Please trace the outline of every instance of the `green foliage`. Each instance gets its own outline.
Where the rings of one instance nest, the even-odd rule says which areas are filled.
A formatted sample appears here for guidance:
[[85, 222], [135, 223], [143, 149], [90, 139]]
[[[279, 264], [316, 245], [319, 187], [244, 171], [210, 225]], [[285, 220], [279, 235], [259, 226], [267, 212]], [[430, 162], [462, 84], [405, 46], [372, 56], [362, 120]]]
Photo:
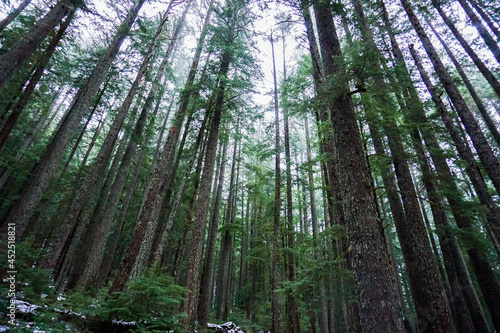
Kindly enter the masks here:
[[[179, 311], [186, 289], [174, 283], [173, 278], [160, 272], [159, 268], [151, 268], [130, 283], [124, 292], [107, 295], [107, 288], [103, 288], [97, 293], [80, 289], [64, 294], [57, 295], [51, 281], [50, 270], [38, 268], [35, 264], [31, 268], [27, 267], [43, 257], [30, 250], [32, 245], [28, 242], [23, 242], [16, 247], [17, 254], [20, 259], [16, 260], [17, 279], [20, 283], [16, 298], [41, 307], [36, 310], [32, 323], [39, 329], [57, 329], [62, 331], [79, 326], [81, 329], [94, 331], [94, 327], [100, 327], [113, 321], [136, 322], [135, 332], [163, 332], [167, 330], [178, 329], [183, 316]], [[0, 301], [0, 310], [6, 314], [8, 298], [3, 296]], [[2, 295], [7, 295], [7, 284], [1, 284], [0, 291]], [[2, 260], [1, 270], [7, 271], [3, 264], [7, 260]]]
[[[15, 260], [14, 265], [16, 273], [16, 298], [22, 300], [40, 305], [55, 299], [56, 294], [52, 286], [51, 277], [51, 270], [40, 267], [40, 263], [45, 259], [46, 253], [42, 250], [33, 251], [34, 242], [30, 239], [16, 244], [15, 251]], [[4, 272], [11, 270], [8, 266], [9, 262], [6, 258], [7, 253], [3, 253], [0, 265], [0, 269]], [[5, 296], [0, 301], [0, 310], [4, 311], [8, 300]], [[6, 296], [8, 286], [4, 282], [0, 286], [0, 293]], [[5, 250], [8, 246], [4, 241], [0, 241], [0, 247]]]
[[186, 294], [186, 289], [174, 284], [172, 277], [159, 273], [159, 269], [153, 268], [147, 271], [137, 279], [130, 283], [126, 291], [121, 293], [118, 293], [107, 299], [102, 307], [101, 314], [104, 318], [138, 322], [139, 327], [137, 331], [141, 332], [146, 331], [152, 331], [164, 329], [172, 329], [178, 327], [179, 323], [183, 316], [178, 310], [183, 299], [182, 295]]

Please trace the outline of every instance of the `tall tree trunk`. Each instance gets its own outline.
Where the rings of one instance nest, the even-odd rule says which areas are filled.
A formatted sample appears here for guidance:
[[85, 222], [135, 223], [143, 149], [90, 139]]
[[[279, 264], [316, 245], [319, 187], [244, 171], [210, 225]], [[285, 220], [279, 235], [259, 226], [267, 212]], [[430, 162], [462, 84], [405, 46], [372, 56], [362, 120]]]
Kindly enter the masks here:
[[475, 89], [470, 81], [466, 75], [462, 67], [450, 49], [445, 42], [436, 31], [431, 23], [427, 21], [428, 25], [432, 30], [434, 34], [438, 39], [455, 66], [466, 87], [469, 92], [486, 124], [498, 146], [500, 146], [500, 133], [497, 125], [491, 117], [481, 99], [478, 95]]
[[[162, 206], [160, 205], [157, 211], [152, 212], [150, 215], [150, 219], [147, 224], [146, 232], [140, 247], [139, 252], [136, 258], [131, 272], [129, 276], [129, 280], [134, 278], [144, 271], [146, 267], [150, 264], [151, 253], [154, 253], [153, 245], [158, 233], [160, 212]], [[160, 83], [165, 74], [168, 63], [167, 61], [172, 53], [177, 41], [184, 26], [187, 13], [193, 2], [189, 1], [185, 6], [182, 14], [178, 21], [177, 21], [172, 40], [167, 49], [164, 59], [156, 76], [155, 81], [145, 105], [146, 108], [151, 109], [153, 106], [156, 100], [161, 99], [163, 94], [163, 88]], [[172, 5], [176, 5], [176, 1], [172, 1]], [[164, 195], [165, 191], [164, 189], [161, 194]], [[171, 168], [175, 171], [175, 166]], [[165, 184], [161, 185], [165, 188]]]
[[455, 37], [472, 60], [481, 73], [486, 79], [491, 86], [500, 98], [500, 82], [494, 75], [486, 65], [482, 62], [478, 56], [459, 31], [455, 25], [451, 20], [446, 14], [442, 8], [438, 0], [432, 0], [432, 4], [436, 9], [443, 20], [452, 32]]
[[[319, 253], [320, 251], [320, 245], [317, 214], [316, 210], [315, 189], [313, 173], [313, 169], [309, 131], [309, 125], [306, 116], [304, 122], [306, 141], [306, 147], [308, 167], [307, 168], [308, 177], [311, 215], [312, 235], [313, 236], [315, 260], [319, 263], [322, 259]], [[318, 297], [318, 303], [319, 311], [318, 315], [319, 325], [319, 331], [322, 333], [329, 333], [328, 318], [327, 298], [324, 279], [321, 277], [317, 284], [316, 290]]]
[[[295, 231], [293, 215], [292, 179], [291, 166], [292, 162], [291, 159], [289, 125], [289, 113], [285, 101], [283, 108], [284, 130], [284, 139], [286, 163], [286, 178], [287, 212], [286, 210], [288, 232], [287, 236], [288, 244], [287, 254], [288, 260], [288, 265], [287, 270], [288, 280], [291, 284], [295, 281], [296, 259], [294, 254], [295, 246]], [[287, 299], [288, 303], [287, 311], [288, 313], [288, 331], [291, 333], [300, 333], [300, 324], [297, 300], [291, 291], [288, 291]], [[285, 81], [287, 77], [286, 72], [286, 59], [285, 52], [286, 48], [285, 41], [285, 29], [282, 27], [283, 55], [283, 77]], [[286, 91], [283, 96], [286, 100]]]
[[[335, 94], [330, 93], [327, 98], [330, 107], [334, 142], [336, 149], [336, 162], [333, 166], [338, 176], [339, 185], [338, 189], [342, 194], [342, 205], [349, 237], [355, 276], [359, 308], [361, 327], [363, 331], [376, 332], [404, 332], [404, 327], [401, 307], [394, 284], [396, 280], [389, 259], [389, 255], [385, 244], [382, 227], [377, 215], [369, 171], [366, 161], [352, 102], [348, 92], [348, 86], [340, 81], [331, 87]], [[330, 8], [319, 2], [314, 6], [324, 70], [327, 77], [334, 75], [345, 75], [345, 71], [342, 67], [340, 59], [342, 55]]]
[[18, 101], [16, 103], [12, 111], [0, 131], [0, 150], [1, 150], [11, 131], [25, 107], [35, 89], [35, 88], [43, 74], [46, 67], [56, 48], [66, 31], [74, 16], [75, 12], [71, 11], [68, 15], [60, 27], [57, 33], [51, 41], [41, 58], [37, 63], [36, 67], [27, 85]]
[[[200, 183], [199, 194], [195, 204], [195, 218], [193, 227], [186, 279], [186, 287], [188, 290], [184, 306], [184, 310], [187, 314], [187, 318], [186, 322], [189, 329], [194, 329], [194, 326], [198, 304], [198, 293], [200, 285], [200, 278], [202, 247], [206, 228], [205, 224], [213, 175], [216, 154], [219, 137], [219, 130], [223, 108], [225, 87], [227, 83], [226, 78], [232, 58], [232, 54], [225, 50], [221, 57], [221, 63], [218, 76], [221, 78], [219, 82], [215, 102], [214, 112], [208, 138], [202, 177]], [[235, 19], [233, 16], [232, 20], [230, 33], [230, 39], [234, 38]]]
[[[215, 249], [219, 219], [221, 197], [224, 186], [225, 169], [227, 162], [227, 158], [226, 158], [228, 143], [225, 143], [223, 148], [221, 161], [219, 169], [219, 175], [216, 195], [215, 196], [212, 213], [209, 226], [209, 232], [205, 254], [205, 261], [203, 269], [200, 292], [200, 299], [198, 307], [198, 321], [201, 327], [206, 327], [209, 317], [211, 298], [213, 291], [213, 287], [215, 256]], [[216, 289], [219, 289], [218, 284]]]
[[[132, 201], [134, 193], [139, 183], [139, 176], [142, 166], [144, 155], [144, 149], [141, 149], [138, 154], [132, 173], [131, 173], [129, 182], [126, 189], [124, 190], [125, 196], [122, 202], [122, 205], [120, 213], [117, 218], [117, 221], [113, 233], [107, 238], [111, 240], [109, 245], [104, 252], [104, 257], [97, 273], [98, 274], [95, 280], [95, 287], [100, 288], [105, 283], [109, 276], [112, 269], [113, 260], [117, 253], [119, 241], [122, 240], [121, 236], [123, 231], [130, 205]], [[93, 280], [89, 280], [86, 286], [88, 288], [92, 287]]]
[[224, 318], [225, 307], [229, 289], [229, 281], [230, 263], [232, 258], [233, 242], [233, 234], [229, 227], [233, 224], [233, 213], [235, 209], [235, 190], [236, 186], [235, 182], [237, 158], [238, 144], [236, 141], [235, 143], [232, 156], [232, 162], [230, 178], [229, 194], [227, 204], [225, 223], [226, 228], [221, 239], [221, 246], [220, 253], [219, 268], [216, 280], [215, 305], [215, 318], [225, 320]]
[[31, 2], [33, 0], [23, 0], [13, 11], [9, 13], [7, 17], [0, 21], [0, 33], [21, 13]]
[[200, 36], [185, 86], [184, 90], [181, 94], [179, 105], [162, 152], [152, 171], [143, 199], [144, 204], [141, 209], [135, 228], [133, 238], [127, 249], [126, 255], [122, 260], [115, 279], [110, 289], [110, 293], [123, 290], [129, 275], [132, 270], [141, 247], [149, 222], [157, 217], [161, 207], [165, 180], [168, 172], [168, 167], [171, 166], [171, 156], [176, 145], [181, 127], [186, 114], [187, 108], [198, 66], [202, 49], [204, 44], [209, 18], [212, 6], [211, 5], [206, 17], [204, 27]]
[[280, 127], [278, 101], [277, 81], [277, 77], [275, 61], [274, 44], [272, 33], [271, 34], [270, 39], [272, 50], [273, 69], [274, 91], [275, 132], [275, 178], [274, 201], [274, 211], [273, 232], [271, 244], [272, 248], [271, 261], [271, 299], [272, 321], [272, 333], [280, 333], [283, 331], [281, 314], [282, 310], [281, 296], [279, 292], [281, 279], [280, 272], [280, 250], [281, 234], [280, 230], [281, 210], [281, 182], [280, 159]]
[[[419, 147], [421, 140], [417, 132], [411, 131], [412, 136], [422, 168], [426, 188], [430, 201], [434, 203], [431, 207], [436, 225], [442, 225], [443, 232], [439, 234], [443, 254], [447, 268], [451, 269], [451, 279], [456, 275], [477, 332], [487, 332], [488, 328], [479, 301], [477, 297], [457, 242], [449, 229], [450, 224], [446, 215], [443, 210], [440, 198], [434, 185], [428, 169], [424, 154]], [[462, 225], [473, 225], [469, 220], [468, 213], [463, 211], [463, 206], [460, 202], [462, 200], [455, 195], [459, 192], [446, 160], [445, 156], [432, 130], [429, 126], [425, 113], [417, 92], [411, 81], [408, 69], [391, 27], [388, 14], [382, 2], [384, 21], [391, 40], [393, 53], [396, 57], [397, 65], [405, 75], [401, 77], [404, 85], [408, 92], [406, 96], [408, 100], [407, 106], [410, 111], [411, 117], [410, 121], [417, 123], [419, 128], [422, 133], [439, 176], [445, 194], [449, 202], [456, 221], [462, 221]], [[470, 179], [480, 179], [484, 185], [483, 190], [476, 190], [480, 193], [487, 193], [486, 186], [477, 167], [468, 167]], [[439, 110], [446, 110], [439, 99], [434, 99]], [[422, 75], [424, 82], [431, 86], [430, 81], [423, 70]], [[486, 195], [481, 202], [489, 208], [487, 201], [492, 198]], [[469, 166], [475, 166], [473, 155], [471, 151], [471, 158], [468, 162]], [[460, 140], [455, 141], [457, 147], [461, 147]], [[418, 57], [414, 58], [418, 66]], [[456, 133], [451, 131], [452, 136]]]
[[[73, 102], [71, 109], [61, 123], [60, 127], [47, 148], [40, 161], [32, 172], [32, 176], [23, 191], [14, 208], [7, 217], [7, 223], [16, 223], [16, 239], [20, 239], [33, 213], [50, 181], [55, 173], [65, 152], [67, 147], [74, 135], [74, 131], [78, 126], [81, 120], [88, 112], [88, 108], [97, 91], [117, 54], [124, 40], [127, 36], [145, 0], [136, 0], [133, 6], [120, 26], [105, 54], [98, 63], [90, 76], [79, 91]], [[3, 227], [0, 233], [5, 234]]]
[[[81, 230], [86, 230], [88, 221], [85, 221], [80, 218], [82, 210], [90, 194], [95, 191], [96, 187], [104, 179], [103, 171], [105, 167], [109, 162], [117, 139], [126, 118], [129, 113], [130, 108], [153, 57], [164, 26], [167, 21], [168, 17], [173, 1], [171, 1], [170, 6], [163, 15], [154, 37], [142, 62], [134, 81], [117, 113], [117, 114], [107, 133], [103, 143], [85, 179], [70, 206], [63, 223], [63, 231], [59, 240], [59, 244], [56, 248], [55, 254], [53, 258], [58, 260], [63, 253], [61, 252], [63, 248], [67, 248], [67, 243], [71, 241], [70, 235], [74, 235], [77, 227]], [[138, 121], [138, 128], [136, 128], [136, 133], [140, 139], [151, 105], [146, 102], [145, 106]], [[77, 239], [73, 247], [74, 251], [78, 251], [76, 244], [80, 241]], [[71, 258], [74, 254], [71, 250], [68, 254]], [[91, 242], [91, 239], [85, 241]], [[79, 220], [82, 223], [78, 224]]]
[[472, 141], [482, 163], [494, 186], [498, 193], [500, 193], [500, 163], [494, 154], [480, 127], [449, 74], [438, 55], [411, 6], [408, 0], [400, 0], [429, 57], [438, 76], [440, 81], [454, 105]]
[[35, 24], [33, 28], [22, 37], [5, 53], [0, 58], [0, 89], [4, 86], [8, 80], [14, 73], [31, 55], [48, 35], [62, 20], [66, 16], [77, 9], [81, 0], [76, 1], [70, 0], [59, 0], [57, 4], [51, 8], [49, 12]]
[[[339, 190], [339, 180], [335, 166], [336, 160], [336, 154], [333, 135], [331, 129], [331, 119], [330, 112], [325, 104], [320, 101], [324, 93], [329, 94], [324, 87], [326, 80], [322, 66], [320, 54], [319, 45], [317, 44], [312, 21], [308, 7], [303, 7], [302, 12], [304, 17], [310, 49], [313, 66], [313, 75], [315, 88], [318, 96], [319, 106], [317, 113], [320, 121], [325, 124], [326, 130], [320, 133], [322, 137], [322, 143], [321, 148], [325, 152], [326, 162], [329, 166], [326, 173], [328, 177], [331, 206], [331, 211], [332, 215], [330, 219], [332, 226], [336, 224], [347, 228], [344, 216], [342, 205], [343, 200], [341, 192]], [[354, 332], [361, 332], [359, 320], [359, 308], [354, 295], [354, 280], [350, 277], [344, 277], [342, 281], [343, 286], [339, 285], [339, 289], [337, 290], [342, 297], [339, 301], [343, 304], [340, 312], [342, 319], [340, 325], [348, 325], [350, 330]], [[352, 272], [352, 263], [351, 256], [348, 252], [349, 245], [346, 237], [337, 240], [334, 247], [338, 248], [339, 253], [347, 258], [342, 263], [342, 267]], [[304, 215], [307, 216], [306, 209]], [[305, 229], [309, 229], [306, 224]], [[340, 293], [342, 287], [344, 290]]]
[[475, 14], [473, 10], [470, 6], [467, 0], [458, 0], [458, 1], [464, 10], [481, 37], [490, 50], [497, 61], [500, 65], [500, 49], [498, 44], [490, 34], [483, 24], [479, 17]]
[[[380, 54], [375, 43], [362, 6], [360, 0], [354, 0], [354, 6], [357, 14], [361, 32], [365, 43], [366, 53], [371, 55], [367, 61], [370, 67], [374, 69], [373, 80], [376, 86], [367, 92], [368, 96], [362, 96], [362, 103], [368, 107], [367, 114], [367, 119], [371, 129], [375, 126], [382, 125], [388, 138], [388, 142], [391, 152], [398, 184], [404, 209], [405, 219], [395, 219], [396, 230], [399, 238], [409, 278], [410, 285], [417, 313], [417, 327], [418, 331], [435, 332], [451, 332], [453, 324], [437, 266], [432, 251], [420, 209], [406, 155], [393, 111], [382, 108], [378, 110], [370, 110], [370, 104], [368, 99], [372, 98], [380, 104], [391, 106], [391, 101], [387, 100], [388, 91], [382, 76], [376, 69], [382, 67], [376, 54]], [[374, 114], [370, 115], [373, 111], [382, 113], [383, 117], [382, 123], [377, 121], [378, 116]], [[383, 147], [380, 153], [384, 154]]]
[[[476, 275], [477, 280], [487, 304], [489, 310], [496, 329], [498, 330], [500, 326], [500, 319], [499, 308], [493, 304], [499, 304], [500, 300], [500, 285], [495, 277], [491, 266], [483, 250], [478, 247], [473, 247], [468, 250], [469, 256]], [[467, 216], [460, 213], [463, 209], [456, 197], [456, 193], [460, 193], [453, 180], [453, 176], [450, 171], [445, 159], [440, 160], [434, 159], [434, 163], [441, 177], [445, 177], [445, 183], [447, 187], [447, 192], [452, 194], [448, 195], [448, 199], [457, 224], [461, 229], [463, 229], [473, 233], [475, 228], [473, 223]], [[452, 121], [438, 95], [431, 83], [429, 78], [424, 70], [420, 59], [414, 49], [410, 48], [411, 53], [420, 72], [421, 76], [429, 91], [452, 137], [462, 158], [466, 157], [466, 161], [469, 159], [467, 155], [473, 155], [467, 149], [463, 141], [459, 136]], [[477, 305], [473, 305], [475, 301], [471, 297], [464, 293], [472, 316], [474, 311], [479, 311]], [[464, 280], [460, 281], [462, 285], [466, 285], [465, 276]], [[477, 318], [481, 318], [478, 313]], [[474, 323], [476, 326], [476, 319]]]

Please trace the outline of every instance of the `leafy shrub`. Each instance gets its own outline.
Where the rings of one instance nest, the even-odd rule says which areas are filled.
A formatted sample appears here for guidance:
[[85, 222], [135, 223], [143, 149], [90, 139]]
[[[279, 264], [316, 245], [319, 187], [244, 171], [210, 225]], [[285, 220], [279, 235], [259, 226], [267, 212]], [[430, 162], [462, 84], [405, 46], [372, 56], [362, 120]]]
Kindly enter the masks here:
[[178, 312], [185, 293], [186, 289], [175, 284], [172, 277], [164, 274], [160, 273], [158, 269], [152, 268], [147, 271], [129, 284], [127, 289], [123, 292], [115, 294], [105, 300], [101, 307], [100, 314], [104, 319], [113, 320], [132, 321], [137, 323], [139, 332], [148, 331], [174, 329], [179, 327], [179, 323], [184, 316]]

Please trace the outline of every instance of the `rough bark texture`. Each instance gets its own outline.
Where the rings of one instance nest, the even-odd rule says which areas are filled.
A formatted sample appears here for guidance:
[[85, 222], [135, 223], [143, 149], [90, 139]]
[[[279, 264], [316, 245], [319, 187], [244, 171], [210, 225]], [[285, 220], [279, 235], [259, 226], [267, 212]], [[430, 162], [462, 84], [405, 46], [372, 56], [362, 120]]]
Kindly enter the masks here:
[[[182, 99], [174, 121], [170, 130], [163, 150], [153, 169], [144, 193], [143, 202], [134, 230], [132, 241], [127, 248], [126, 253], [121, 262], [116, 276], [110, 289], [110, 293], [123, 290], [139, 254], [149, 224], [151, 224], [150, 229], [153, 225], [157, 225], [159, 213], [161, 206], [164, 190], [164, 184], [168, 168], [171, 167], [170, 158], [176, 145], [185, 115], [188, 101], [185, 102], [186, 108], [180, 108], [184, 104]], [[193, 81], [196, 73], [197, 67], [199, 60], [198, 48], [191, 67]], [[183, 24], [182, 19], [173, 33], [178, 35]], [[197, 45], [200, 51], [204, 41], [204, 37], [200, 38]], [[194, 82], [190, 80], [191, 76], [189, 76], [186, 84]], [[185, 8], [183, 14], [185, 15], [187, 8]]]
[[[373, 38], [360, 1], [354, 0], [354, 5], [363, 38], [365, 45], [366, 53], [370, 55], [367, 61], [373, 72], [372, 78], [377, 88], [369, 89], [362, 97], [362, 102], [367, 110], [367, 117], [371, 130], [376, 126], [382, 126], [387, 135], [398, 184], [404, 209], [405, 219], [394, 219], [396, 229], [405, 261], [412, 293], [417, 314], [417, 330], [428, 332], [448, 332], [452, 330], [452, 320], [447, 303], [446, 296], [441, 283], [438, 268], [430, 246], [424, 222], [421, 213], [406, 155], [396, 121], [394, 117], [396, 111], [370, 105], [370, 99], [377, 101], [379, 105], [396, 108], [391, 101], [386, 99], [388, 90], [382, 75], [377, 69], [381, 67], [378, 56], [379, 52]], [[379, 121], [375, 112], [382, 114], [383, 121]]]
[[[336, 167], [341, 195], [343, 200], [342, 205], [348, 232], [354, 269], [359, 306], [360, 321], [362, 330], [369, 332], [404, 332], [404, 327], [401, 307], [394, 284], [395, 280], [384, 241], [383, 231], [378, 220], [368, 166], [367, 165], [352, 102], [348, 92], [348, 87], [339, 80], [332, 80], [331, 84], [332, 92], [328, 101], [330, 106], [332, 123], [334, 132], [333, 136], [336, 149]], [[341, 54], [340, 46], [329, 7], [317, 3], [315, 7], [316, 20], [321, 51], [323, 56], [323, 66], [328, 77], [345, 75], [338, 58]]]
[[205, 135], [205, 131], [207, 119], [207, 116], [205, 116], [200, 128], [196, 141], [193, 147], [193, 152], [191, 158], [185, 171], [183, 179], [181, 184], [179, 187], [176, 199], [173, 203], [163, 230], [160, 237], [158, 246], [155, 250], [154, 259], [153, 263], [160, 263], [161, 259], [164, 254], [171, 228], [172, 228], [177, 213], [180, 206], [183, 195], [189, 180], [189, 176], [197, 160], [196, 157], [202, 154], [202, 150], [200, 150], [201, 142]]
[[[153, 57], [159, 39], [164, 26], [167, 21], [168, 15], [170, 8], [168, 8], [161, 20], [154, 37], [143, 60], [134, 80], [109, 129], [96, 157], [84, 181], [77, 192], [75, 197], [70, 206], [63, 223], [63, 231], [59, 240], [59, 244], [56, 248], [56, 255], [61, 256], [63, 248], [67, 247], [67, 243], [71, 241], [71, 235], [75, 234], [77, 226], [80, 230], [86, 230], [88, 221], [82, 220], [80, 216], [90, 194], [94, 192], [97, 185], [104, 176], [104, 169], [109, 164], [115, 144], [131, 106]], [[146, 122], [151, 105], [146, 103], [140, 116], [135, 130], [136, 140], [140, 139]], [[88, 249], [80, 247], [80, 251], [77, 250], [76, 246], [73, 246], [74, 250], [79, 252], [82, 257], [78, 258], [77, 262], [81, 262]], [[71, 257], [76, 254], [71, 251], [67, 254]], [[95, 228], [99, 225], [96, 221], [92, 221]], [[84, 239], [88, 243], [93, 241], [90, 239]], [[79, 243], [78, 238], [72, 244]], [[101, 202], [106, 199], [102, 198]], [[133, 153], [129, 150], [129, 154]]]
[[[451, 286], [456, 285], [453, 280], [457, 278], [460, 290], [454, 290], [454, 299], [449, 301], [454, 302], [462, 294], [467, 304], [476, 332], [488, 332], [486, 321], [480, 304], [456, 239], [449, 229], [450, 223], [446, 215], [435, 185], [439, 185], [443, 188], [456, 220], [468, 220], [468, 211], [462, 210], [461, 199], [455, 194], [460, 193], [455, 183], [443, 152], [428, 122], [417, 92], [410, 79], [409, 72], [398, 44], [395, 38], [386, 9], [383, 6], [383, 15], [386, 28], [391, 40], [392, 49], [395, 56], [397, 65], [405, 75], [400, 77], [407, 92], [405, 94], [410, 115], [410, 121], [416, 123], [422, 134], [439, 176], [441, 182], [434, 181], [423, 151], [420, 147], [421, 140], [417, 130], [411, 130], [412, 137], [422, 169], [424, 185], [428, 194], [435, 223], [437, 227], [444, 260]], [[468, 176], [472, 179], [481, 175], [475, 165], [473, 156], [467, 163]], [[430, 88], [431, 84], [424, 71], [420, 68], [423, 80]], [[445, 110], [440, 100], [435, 98], [438, 109]], [[455, 141], [457, 147], [461, 147], [460, 141]], [[491, 197], [487, 195], [485, 199], [492, 201]], [[461, 313], [456, 313], [461, 317], [467, 314]], [[488, 193], [484, 189], [477, 192]], [[415, 60], [419, 66], [418, 56]], [[486, 185], [480, 176], [484, 186], [486, 190]], [[488, 207], [486, 202], [480, 201]]]

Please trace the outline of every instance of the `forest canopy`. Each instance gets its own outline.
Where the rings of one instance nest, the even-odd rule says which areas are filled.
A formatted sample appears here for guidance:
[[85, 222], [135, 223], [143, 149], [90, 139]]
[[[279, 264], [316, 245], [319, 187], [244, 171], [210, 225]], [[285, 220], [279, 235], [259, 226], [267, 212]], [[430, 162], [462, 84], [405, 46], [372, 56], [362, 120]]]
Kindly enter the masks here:
[[0, 331], [75, 332], [218, 332], [223, 331], [288, 333], [471, 332], [500, 332], [500, 8], [495, 0], [82, 0], [0, 0]]

